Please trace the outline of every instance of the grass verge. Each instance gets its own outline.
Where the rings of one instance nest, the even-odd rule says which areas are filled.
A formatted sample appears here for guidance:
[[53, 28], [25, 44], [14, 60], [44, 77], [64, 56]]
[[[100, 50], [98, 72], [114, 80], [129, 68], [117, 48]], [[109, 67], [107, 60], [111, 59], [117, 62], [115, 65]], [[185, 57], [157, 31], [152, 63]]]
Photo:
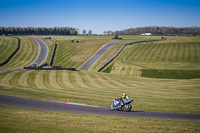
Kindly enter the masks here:
[[141, 76], [144, 77], [156, 78], [171, 79], [191, 79], [200, 78], [200, 70], [171, 70], [155, 69], [141, 69]]
[[141, 118], [119, 117], [114, 116], [92, 115], [87, 114], [65, 113], [59, 112], [43, 111], [39, 111], [27, 109], [23, 109], [7, 107], [0, 106], [0, 132], [40, 132], [44, 133], [48, 132], [93, 132], [97, 133], [104, 132], [117, 132], [115, 133], [122, 132], [157, 132], [155, 133], [162, 132], [186, 132], [190, 133], [195, 132], [200, 132], [200, 126], [199, 128], [200, 121], [177, 120], [157, 119]]
[[98, 105], [108, 108], [112, 102], [114, 98], [121, 96], [124, 92], [128, 94], [131, 99], [134, 99], [133, 110], [144, 111], [172, 112], [183, 113], [200, 113], [199, 97], [200, 91], [199, 89], [200, 85], [199, 79], [186, 80], [170, 79], [153, 79], [140, 77], [136, 77], [127, 75], [115, 75], [106, 73], [102, 73], [87, 71], [67, 71], [63, 70], [59, 71], [37, 70], [15, 70], [11, 71], [5, 72], [0, 72], [0, 93], [3, 94], [12, 95], [21, 97], [37, 99], [42, 100], [49, 100], [66, 101], [68, 98], [71, 102]]

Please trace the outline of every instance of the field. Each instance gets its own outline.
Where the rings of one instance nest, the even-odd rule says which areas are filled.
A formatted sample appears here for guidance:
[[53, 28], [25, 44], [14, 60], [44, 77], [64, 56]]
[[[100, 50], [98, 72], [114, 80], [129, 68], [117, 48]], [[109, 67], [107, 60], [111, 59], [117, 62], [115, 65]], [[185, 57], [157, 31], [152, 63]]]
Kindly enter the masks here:
[[[35, 60], [39, 52], [39, 47], [36, 42], [27, 38], [23, 37], [19, 37], [21, 41], [21, 45], [19, 50], [13, 58], [6, 64], [2, 66], [0, 66], [0, 69], [5, 68], [23, 68], [21, 67], [26, 66], [28, 65]], [[10, 48], [8, 47], [4, 50], [6, 51], [10, 51]], [[16, 39], [14, 42], [15, 43], [17, 43]], [[7, 37], [10, 39], [11, 39], [11, 37]], [[8, 43], [7, 45], [9, 46], [10, 44]], [[4, 57], [3, 59], [5, 59]], [[11, 44], [12, 46], [12, 43]]]
[[111, 133], [116, 132], [114, 133], [128, 132], [126, 133], [139, 132], [149, 132], [154, 133], [152, 132], [158, 133], [169, 132], [167, 133], [181, 132], [194, 133], [200, 131], [200, 127], [199, 126], [200, 122], [198, 121], [169, 120], [163, 119], [158, 119], [138, 118], [116, 117], [112, 116], [94, 115], [84, 114], [66, 113], [47, 111], [37, 111], [33, 110], [23, 109], [4, 107], [0, 106], [0, 132], [34, 132], [41, 133], [39, 132], [45, 133], [54, 132], [52, 133], [63, 132], [76, 133], [78, 132], [83, 133], [81, 132], [94, 133], [92, 132], [99, 133], [106, 132]]
[[[112, 64], [112, 68], [109, 72], [113, 74], [119, 74], [128, 75], [141, 76], [150, 77], [157, 78], [155, 77], [162, 78], [170, 78], [171, 73], [175, 72], [175, 73], [171, 78], [198, 78], [200, 77], [200, 52], [199, 54], [200, 46], [200, 38], [196, 37], [190, 38], [192, 37], [188, 38], [177, 38], [161, 41], [157, 41], [153, 42], [145, 43], [134, 44], [127, 47], [123, 52], [118, 59], [114, 61], [114, 64]], [[195, 73], [198, 75], [191, 75], [187, 77], [189, 75], [186, 73]], [[165, 72], [165, 77], [161, 72], [160, 74], [156, 71], [163, 71], [164, 74]], [[180, 73], [179, 77], [175, 76]], [[143, 74], [141, 74], [141, 70], [143, 70]]]
[[[47, 58], [46, 62], [49, 63], [53, 48], [55, 43], [58, 45], [57, 48], [53, 64], [55, 66], [59, 66], [78, 69], [78, 67], [79, 67], [97, 51], [104, 45], [109, 42], [124, 41], [135, 41], [153, 39], [160, 39], [160, 37], [155, 37], [149, 38], [151, 37], [131, 36], [120, 36], [124, 39], [122, 40], [112, 40], [110, 39], [114, 36], [52, 36], [51, 35], [52, 39], [44, 39], [44, 36], [35, 36], [46, 42], [49, 47], [49, 54]], [[71, 40], [77, 41], [78, 40], [80, 42], [76, 43], [72, 43]], [[93, 70], [97, 71], [99, 69], [93, 69], [97, 67], [91, 68], [91, 70]], [[124, 45], [125, 44], [119, 44], [120, 47]], [[119, 49], [118, 47], [117, 51]], [[105, 62], [104, 60], [103, 64]], [[115, 53], [114, 51], [113, 54]]]
[[[173, 69], [178, 70], [199, 70], [198, 62], [200, 57], [198, 52], [198, 38], [175, 38], [171, 37], [169, 40], [133, 45], [128, 46], [117, 59], [113, 62], [102, 72], [96, 72], [102, 64], [106, 62], [116, 54], [125, 44], [118, 44], [109, 49], [92, 67], [89, 71], [71, 71], [59, 70], [55, 71], [41, 70], [16, 70], [0, 72], [0, 93], [3, 94], [42, 100], [48, 100], [67, 101], [67, 98], [71, 102], [98, 105], [108, 108], [114, 98], [121, 96], [125, 91], [131, 99], [134, 99], [133, 106], [133, 110], [140, 111], [151, 111], [166, 112], [185, 113], [200, 114], [200, 96], [200, 78], [192, 79], [160, 79], [141, 77], [141, 73], [140, 69], [154, 68], [155, 69], [167, 69], [166, 65], [171, 65], [169, 70]], [[134, 118], [106, 116], [94, 115], [40, 111], [12, 108], [0, 106], [0, 132], [20, 132], [24, 131], [49, 132], [49, 131], [56, 132], [120, 132], [124, 131], [129, 132], [199, 132], [199, 121], [169, 120], [156, 119]], [[58, 46], [53, 65], [65, 67], [70, 67], [77, 68], [106, 43], [113, 41], [121, 41], [119, 40], [110, 40], [111, 36], [52, 36], [52, 39], [43, 39], [45, 36], [37, 36], [45, 41], [50, 49], [49, 54], [52, 52], [55, 42]], [[39, 49], [36, 43], [27, 38], [20, 37], [22, 44], [22, 50], [12, 58], [17, 60], [15, 63], [11, 62], [0, 68], [12, 68], [31, 63], [37, 56]], [[161, 37], [122, 36], [126, 41], [131, 40], [135, 41], [157, 39]], [[184, 54], [184, 50], [178, 54], [180, 58], [176, 58], [176, 51], [173, 55], [169, 52], [174, 50], [174, 46], [180, 49], [182, 43], [187, 41], [191, 43], [189, 46], [184, 44], [183, 49], [191, 49]], [[158, 56], [158, 49], [163, 50], [164, 44], [172, 48], [167, 53], [168, 57], [162, 56]], [[139, 49], [140, 56], [143, 56], [142, 52], [144, 53], [152, 48], [152, 54], [145, 54], [150, 56], [144, 56], [142, 60], [136, 57], [134, 50]], [[71, 43], [71, 39], [79, 40], [79, 43]], [[51, 60], [49, 55], [46, 61]], [[178, 62], [180, 66], [174, 65]], [[189, 63], [186, 67], [185, 62]], [[146, 50], [142, 50], [146, 46]], [[189, 54], [192, 57], [188, 58]]]
[[0, 49], [1, 47], [0, 52], [0, 63], [4, 62], [17, 48], [18, 44], [18, 42], [17, 38], [11, 37], [0, 37]]

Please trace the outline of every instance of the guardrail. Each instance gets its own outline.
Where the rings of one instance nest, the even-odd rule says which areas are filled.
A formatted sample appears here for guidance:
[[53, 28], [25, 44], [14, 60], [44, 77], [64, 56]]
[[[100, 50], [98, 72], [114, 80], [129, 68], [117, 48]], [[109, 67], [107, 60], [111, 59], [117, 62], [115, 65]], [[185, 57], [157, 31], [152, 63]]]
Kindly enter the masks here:
[[29, 67], [23, 67], [23, 69], [27, 69], [36, 70], [63, 70], [76, 71], [76, 69], [74, 68], [63, 68], [60, 66], [41, 66], [37, 67], [31, 66], [27, 66]]
[[116, 58], [117, 58], [122, 51], [129, 45], [137, 43], [147, 42], [156, 41], [160, 41], [158, 40], [150, 40], [146, 41], [139, 41], [126, 44], [124, 46], [117, 54], [118, 55], [116, 55], [104, 65], [99, 69], [98, 70], [97, 72], [100, 72], [108, 65]]
[[4, 61], [5, 62], [0, 63], [0, 66], [4, 65], [10, 61], [13, 56], [17, 53], [20, 48], [20, 40], [17, 36], [16, 38], [18, 39], [18, 46], [16, 50], [8, 57], [9, 58]]
[[52, 54], [49, 64], [51, 66], [52, 66], [54, 57], [55, 55], [56, 47], [57, 49], [57, 45], [56, 42], [52, 53]]

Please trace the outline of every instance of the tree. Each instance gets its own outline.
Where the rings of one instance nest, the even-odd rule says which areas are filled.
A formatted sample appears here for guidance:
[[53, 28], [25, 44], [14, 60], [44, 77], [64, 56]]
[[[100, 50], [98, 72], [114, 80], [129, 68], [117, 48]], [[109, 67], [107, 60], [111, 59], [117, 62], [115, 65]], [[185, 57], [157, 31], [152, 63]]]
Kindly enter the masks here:
[[102, 32], [104, 33], [105, 36], [107, 33], [107, 31]]
[[85, 35], [87, 31], [85, 29], [81, 32]]
[[51, 28], [41, 27], [42, 28], [38, 27], [22, 27], [24, 28], [20, 27], [0, 27], [0, 34], [4, 34], [6, 35], [10, 34], [19, 35], [29, 35], [33, 34], [40, 35], [51, 35], [53, 34], [58, 35], [56, 34], [63, 35], [77, 35], [78, 33], [77, 29], [68, 27], [55, 27]]
[[89, 30], [88, 33], [88, 35], [91, 35], [92, 34], [92, 30]]

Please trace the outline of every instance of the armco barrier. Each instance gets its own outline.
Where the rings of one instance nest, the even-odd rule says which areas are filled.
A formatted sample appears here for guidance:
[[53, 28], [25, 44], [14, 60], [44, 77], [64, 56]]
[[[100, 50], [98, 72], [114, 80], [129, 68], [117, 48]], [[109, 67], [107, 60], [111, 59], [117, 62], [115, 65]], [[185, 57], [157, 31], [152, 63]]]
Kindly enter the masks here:
[[4, 61], [5, 62], [0, 63], [0, 66], [4, 65], [10, 61], [13, 56], [17, 53], [20, 48], [20, 40], [17, 36], [16, 38], [18, 39], [18, 46], [16, 50], [9, 56], [11, 57], [7, 57], [9, 58]]
[[40, 67], [42, 66], [37, 67], [29, 66], [27, 67], [23, 67], [23, 69], [27, 69], [36, 70], [63, 70], [76, 71], [76, 69], [74, 68], [63, 68], [60, 66], [48, 66], [42, 67], [44, 66]]
[[133, 42], [128, 44], [124, 44], [126, 45], [117, 53], [117, 55], [116, 55], [104, 65], [97, 71], [100, 72], [109, 64], [116, 58], [118, 58], [116, 57], [120, 55], [119, 54], [129, 45], [137, 43], [147, 42], [156, 41], [160, 41], [158, 40], [150, 40], [146, 41], [141, 41]]
[[51, 66], [52, 66], [54, 57], [55, 55], [56, 47], [57, 49], [57, 45], [56, 42], [52, 53], [52, 54], [49, 64]]

